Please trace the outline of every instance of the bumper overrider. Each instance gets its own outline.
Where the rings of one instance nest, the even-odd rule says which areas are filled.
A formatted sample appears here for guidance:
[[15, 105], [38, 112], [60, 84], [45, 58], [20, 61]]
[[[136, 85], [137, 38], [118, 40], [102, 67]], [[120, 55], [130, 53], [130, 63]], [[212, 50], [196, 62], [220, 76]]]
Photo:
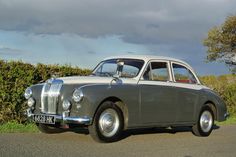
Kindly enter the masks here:
[[226, 119], [230, 117], [230, 114], [228, 112], [224, 114], [224, 118]]
[[[53, 122], [57, 123], [66, 124], [75, 124], [86, 125], [90, 125], [92, 121], [93, 120], [89, 117], [70, 117], [65, 115], [67, 115], [66, 112], [62, 112], [64, 113], [61, 115], [44, 114], [41, 115], [46, 116], [50, 116], [54, 118]], [[34, 119], [35, 115], [39, 116], [37, 115], [39, 114], [33, 114], [31, 110], [32, 109], [27, 109], [27, 113], [26, 113], [29, 120], [35, 121]]]

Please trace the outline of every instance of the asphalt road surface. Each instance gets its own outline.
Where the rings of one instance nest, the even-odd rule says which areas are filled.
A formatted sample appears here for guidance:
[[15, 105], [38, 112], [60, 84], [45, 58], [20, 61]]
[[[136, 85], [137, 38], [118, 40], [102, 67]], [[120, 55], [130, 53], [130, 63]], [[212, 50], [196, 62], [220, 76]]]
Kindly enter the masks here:
[[225, 125], [227, 126], [216, 127], [212, 134], [208, 137], [195, 137], [188, 128], [178, 128], [174, 130], [168, 129], [152, 129], [132, 130], [126, 133], [126, 136], [120, 141], [114, 143], [102, 144], [94, 142], [89, 135], [83, 134], [79, 131], [75, 132], [68, 132], [50, 135], [41, 133], [14, 133], [0, 134], [0, 157], [68, 157], [134, 157], [187, 157], [236, 157], [236, 125]]

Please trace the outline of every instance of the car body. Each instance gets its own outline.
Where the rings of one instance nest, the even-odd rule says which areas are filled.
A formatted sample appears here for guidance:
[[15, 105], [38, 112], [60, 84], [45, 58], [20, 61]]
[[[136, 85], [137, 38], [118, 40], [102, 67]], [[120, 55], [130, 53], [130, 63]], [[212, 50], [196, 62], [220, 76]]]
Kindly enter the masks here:
[[174, 58], [155, 56], [135, 56], [121, 56], [106, 58], [95, 68], [90, 76], [77, 76], [57, 78], [53, 78], [43, 83], [34, 85], [26, 89], [25, 96], [28, 101], [28, 107], [27, 112], [28, 118], [38, 124], [40, 130], [47, 133], [56, 132], [59, 128], [63, 128], [72, 126], [84, 127], [88, 127], [90, 133], [95, 140], [101, 142], [111, 142], [119, 139], [123, 130], [135, 128], [156, 127], [183, 126], [192, 126], [195, 134], [201, 136], [208, 136], [211, 132], [215, 120], [220, 121], [224, 121], [228, 115], [226, 107], [221, 98], [212, 90], [202, 85], [194, 71], [186, 62]]

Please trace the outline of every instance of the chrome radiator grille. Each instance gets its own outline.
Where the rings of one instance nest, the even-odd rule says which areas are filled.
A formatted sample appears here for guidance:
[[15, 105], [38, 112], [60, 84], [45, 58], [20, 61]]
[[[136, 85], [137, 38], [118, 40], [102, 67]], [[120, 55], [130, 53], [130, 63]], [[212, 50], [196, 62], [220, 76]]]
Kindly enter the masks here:
[[43, 113], [56, 114], [58, 102], [58, 96], [59, 98], [61, 88], [63, 84], [63, 82], [62, 80], [54, 79], [49, 79], [44, 85], [42, 89], [41, 98], [41, 112]]

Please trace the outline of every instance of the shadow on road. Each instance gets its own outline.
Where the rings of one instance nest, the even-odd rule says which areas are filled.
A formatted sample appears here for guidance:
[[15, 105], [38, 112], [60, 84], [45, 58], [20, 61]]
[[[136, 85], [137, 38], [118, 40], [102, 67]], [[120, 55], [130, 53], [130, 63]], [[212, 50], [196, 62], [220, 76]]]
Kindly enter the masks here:
[[187, 132], [191, 131], [191, 127], [170, 127], [166, 128], [162, 127], [163, 128], [151, 128], [137, 129], [133, 129], [125, 131], [124, 134], [123, 139], [133, 135], [137, 135], [150, 134], [161, 134], [165, 133], [172, 134], [176, 134], [178, 132]]
[[89, 132], [87, 128], [72, 128], [74, 129], [70, 129], [67, 131], [71, 131], [75, 133], [81, 134], [85, 134], [85, 135], [89, 134]]
[[[164, 134], [162, 133], [174, 134], [184, 132], [190, 132], [192, 131], [192, 127], [166, 127], [168, 128], [162, 127], [158, 127], [160, 128], [150, 128], [136, 129], [132, 129], [124, 131], [123, 134], [122, 139], [128, 138], [129, 136], [136, 135], [153, 134]], [[89, 133], [88, 129], [86, 128], [74, 128], [64, 131], [67, 132], [73, 132], [75, 133], [88, 135]], [[213, 128], [215, 130], [220, 128], [220, 126], [214, 125]]]
[[[192, 127], [188, 127], [184, 126], [186, 127], [173, 127], [163, 128], [165, 127], [157, 128], [150, 128], [140, 129], [136, 129], [126, 130], [123, 135], [123, 139], [124, 139], [130, 136], [135, 135], [152, 134], [161, 134], [166, 133], [171, 134], [175, 134], [179, 132], [192, 132]], [[219, 129], [220, 127], [221, 126], [214, 125], [213, 128], [213, 130]]]

